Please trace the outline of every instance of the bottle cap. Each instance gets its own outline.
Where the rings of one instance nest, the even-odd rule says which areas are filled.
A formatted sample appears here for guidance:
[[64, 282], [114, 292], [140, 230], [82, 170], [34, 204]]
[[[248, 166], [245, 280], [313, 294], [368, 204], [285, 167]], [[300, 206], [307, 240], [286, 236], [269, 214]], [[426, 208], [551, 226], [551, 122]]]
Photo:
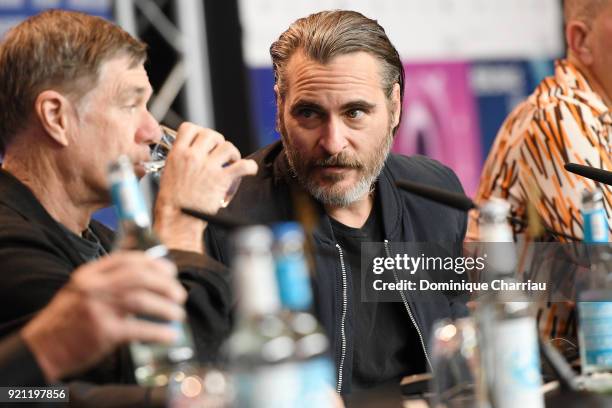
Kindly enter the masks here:
[[279, 222], [272, 225], [272, 230], [276, 241], [293, 240], [298, 240], [303, 243], [304, 239], [304, 233], [301, 225], [297, 222], [289, 221], [291, 222]]
[[480, 208], [480, 223], [507, 223], [507, 218], [510, 213], [510, 204], [505, 200], [498, 198], [492, 198], [487, 201]]
[[233, 239], [234, 244], [237, 249], [256, 251], [269, 251], [273, 241], [273, 237], [272, 233], [268, 227], [261, 225], [256, 225], [242, 228], [234, 234]]
[[599, 188], [593, 189], [595, 190], [590, 191], [586, 189], [582, 191], [582, 205], [586, 207], [587, 206], [592, 205], [599, 202], [603, 199], [603, 195], [601, 190]]

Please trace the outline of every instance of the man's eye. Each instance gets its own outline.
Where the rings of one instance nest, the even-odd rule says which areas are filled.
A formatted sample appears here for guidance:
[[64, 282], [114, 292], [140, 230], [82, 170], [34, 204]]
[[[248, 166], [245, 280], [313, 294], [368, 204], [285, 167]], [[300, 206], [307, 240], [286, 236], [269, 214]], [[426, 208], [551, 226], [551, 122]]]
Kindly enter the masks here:
[[360, 118], [364, 115], [364, 111], [360, 109], [352, 109], [347, 112], [347, 116], [352, 119], [356, 119]]
[[316, 116], [316, 112], [314, 110], [310, 109], [300, 109], [298, 112], [298, 116], [302, 117], [303, 118], [308, 119], [312, 118]]

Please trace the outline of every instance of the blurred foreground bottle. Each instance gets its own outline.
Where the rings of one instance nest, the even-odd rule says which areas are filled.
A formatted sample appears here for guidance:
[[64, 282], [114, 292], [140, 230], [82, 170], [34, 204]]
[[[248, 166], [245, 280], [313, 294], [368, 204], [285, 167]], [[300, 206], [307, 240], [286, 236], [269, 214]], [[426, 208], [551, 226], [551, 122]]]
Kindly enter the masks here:
[[603, 205], [601, 190], [597, 189], [591, 192], [584, 190], [582, 198], [582, 213], [584, 225], [584, 242], [590, 258], [590, 269], [585, 281], [580, 285], [582, 289], [578, 295], [579, 329], [580, 352], [582, 369], [583, 374], [612, 370], [612, 254], [610, 250], [607, 218]]
[[290, 359], [295, 350], [295, 342], [287, 326], [282, 318], [277, 284], [274, 269], [274, 261], [271, 250], [273, 237], [270, 230], [262, 225], [242, 229], [236, 233], [233, 240], [235, 252], [232, 267], [238, 304], [236, 328], [225, 345], [226, 351], [234, 377], [237, 407], [272, 408], [291, 407], [293, 396], [297, 387], [297, 380]]
[[297, 408], [318, 407], [331, 407], [334, 403], [334, 395], [335, 373], [333, 364], [328, 353], [329, 344], [328, 339], [318, 321], [312, 313], [313, 303], [313, 297], [308, 266], [304, 254], [304, 234], [300, 224], [293, 222], [277, 223], [273, 228], [275, 239], [275, 249], [276, 273], [285, 322], [288, 324], [295, 342], [295, 349], [293, 360], [297, 366], [300, 384], [293, 407]]
[[238, 319], [236, 328], [225, 345], [233, 373], [236, 393], [236, 406], [242, 408], [328, 407], [336, 397], [333, 390], [333, 369], [326, 355], [328, 343], [316, 320], [308, 310], [312, 302], [312, 295], [301, 248], [303, 237], [300, 231], [296, 236], [294, 226], [283, 225], [276, 228], [279, 241], [276, 247], [277, 259], [276, 263], [272, 253], [273, 235], [268, 227], [258, 226], [243, 229], [234, 236], [235, 255], [232, 267], [238, 301]]
[[[139, 186], [130, 161], [125, 155], [109, 166], [108, 176], [110, 184], [112, 200], [117, 209], [120, 223], [120, 232], [115, 245], [117, 249], [134, 250], [142, 250], [153, 257], [163, 257], [168, 254], [168, 250], [157, 238], [151, 228], [151, 221], [144, 198]], [[168, 384], [170, 375], [179, 367], [189, 369], [195, 355], [191, 333], [186, 322], [168, 322], [178, 333], [177, 339], [172, 345], [163, 344], [134, 342], [130, 344], [130, 349], [135, 368], [135, 376], [138, 383], [144, 386], [163, 386]], [[138, 318], [147, 318], [145, 315]]]
[[[496, 199], [487, 202], [480, 208], [480, 223], [481, 239], [486, 259], [488, 281], [490, 285], [489, 293], [481, 298], [476, 315], [479, 332], [479, 344], [482, 361], [481, 380], [480, 387], [485, 389], [484, 393], [493, 408], [544, 408], [544, 402], [541, 386], [541, 377], [536, 323], [524, 293], [520, 291], [492, 290], [491, 283], [499, 284], [501, 280], [510, 284], [515, 283], [516, 253], [511, 227], [507, 221], [510, 207], [506, 201]], [[486, 401], [481, 401], [481, 405], [486, 406]]]

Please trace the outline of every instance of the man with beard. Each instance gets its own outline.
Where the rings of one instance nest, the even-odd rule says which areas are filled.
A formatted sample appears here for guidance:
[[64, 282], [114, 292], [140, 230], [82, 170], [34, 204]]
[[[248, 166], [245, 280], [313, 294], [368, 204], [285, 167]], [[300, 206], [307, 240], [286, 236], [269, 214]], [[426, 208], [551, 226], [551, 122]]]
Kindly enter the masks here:
[[[403, 293], [398, 303], [361, 302], [361, 243], [384, 241], [388, 257], [395, 257], [390, 244], [401, 242], [463, 242], [466, 226], [466, 215], [401, 191], [394, 186], [396, 180], [407, 179], [454, 191], [462, 191], [459, 181], [451, 170], [430, 159], [389, 154], [395, 132], [400, 124], [404, 75], [399, 55], [378, 23], [351, 10], [314, 13], [293, 23], [271, 47], [278, 109], [277, 124], [282, 140], [264, 148], [251, 157], [260, 165], [256, 177], [244, 181], [234, 200], [225, 213], [264, 223], [301, 217], [294, 207], [301, 205], [300, 197], [311, 197], [322, 215], [312, 237], [315, 266], [314, 285], [317, 311], [331, 341], [331, 350], [337, 367], [337, 391], [343, 394], [389, 381], [396, 381], [402, 376], [426, 371], [431, 368], [427, 349], [432, 325], [436, 319], [459, 316], [465, 313], [465, 306], [439, 293]], [[230, 261], [226, 237], [220, 229], [209, 226], [207, 233], [208, 252], [226, 264]]]

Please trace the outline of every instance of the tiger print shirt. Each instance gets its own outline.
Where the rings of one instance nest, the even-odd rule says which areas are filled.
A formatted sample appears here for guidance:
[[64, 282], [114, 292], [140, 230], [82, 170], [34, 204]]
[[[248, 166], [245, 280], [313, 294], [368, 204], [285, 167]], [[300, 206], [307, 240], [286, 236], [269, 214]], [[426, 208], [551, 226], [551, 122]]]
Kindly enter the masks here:
[[[526, 216], [528, 202], [533, 203], [544, 224], [552, 230], [579, 238], [583, 238], [583, 224], [580, 212], [582, 191], [586, 189], [593, 190], [595, 183], [583, 177], [567, 172], [563, 164], [571, 162], [612, 171], [611, 140], [612, 115], [601, 96], [594, 92], [583, 74], [567, 60], [560, 60], [555, 63], [555, 75], [544, 79], [530, 96], [513, 110], [501, 127], [484, 166], [476, 199], [476, 203], [482, 203], [491, 197], [499, 197], [507, 200], [511, 204], [513, 214], [518, 217]], [[538, 324], [541, 334], [546, 338], [562, 338], [567, 343], [576, 341], [576, 320], [575, 309], [571, 303], [555, 302], [546, 302], [540, 305], [538, 313]], [[612, 228], [612, 189], [600, 183], [604, 198], [604, 206], [608, 219], [608, 224]], [[478, 240], [477, 214], [473, 211], [470, 215], [467, 240]], [[565, 240], [557, 235], [548, 237], [561, 241]], [[530, 260], [525, 265], [534, 265]]]
[[[544, 224], [552, 230], [579, 238], [583, 237], [583, 224], [580, 212], [582, 191], [586, 189], [593, 190], [595, 182], [568, 172], [563, 168], [566, 163], [577, 163], [612, 171], [611, 138], [612, 114], [600, 96], [592, 90], [585, 77], [576, 67], [566, 60], [558, 60], [555, 65], [555, 75], [544, 79], [531, 95], [513, 110], [501, 127], [484, 166], [476, 199], [479, 204], [491, 197], [500, 197], [509, 201], [517, 218], [525, 216], [527, 203], [532, 201]], [[612, 229], [612, 190], [610, 186], [601, 185], [604, 197], [604, 205], [610, 225]], [[467, 240], [478, 240], [477, 214], [471, 214]], [[530, 188], [530, 184], [535, 184], [536, 189]]]

